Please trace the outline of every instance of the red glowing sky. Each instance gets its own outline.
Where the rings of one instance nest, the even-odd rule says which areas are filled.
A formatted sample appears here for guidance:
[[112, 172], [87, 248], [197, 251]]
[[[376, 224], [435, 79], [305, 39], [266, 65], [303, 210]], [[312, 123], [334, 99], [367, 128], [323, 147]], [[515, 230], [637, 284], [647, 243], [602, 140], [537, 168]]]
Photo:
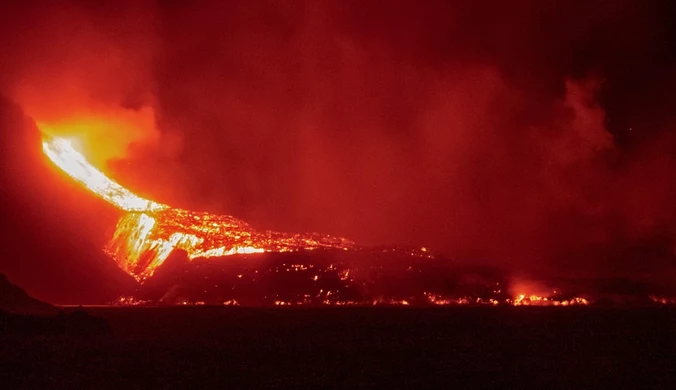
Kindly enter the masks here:
[[566, 268], [584, 265], [596, 269], [643, 266], [647, 255], [659, 264], [672, 262], [676, 233], [676, 197], [674, 120], [676, 75], [673, 26], [669, 3], [589, 1], [582, 5], [536, 0], [476, 5], [463, 1], [395, 1], [386, 3], [355, 1], [170, 2], [74, 2], [13, 4], [1, 17], [0, 93], [38, 120], [51, 121], [90, 116], [115, 123], [78, 135], [93, 161], [125, 185], [153, 199], [181, 207], [234, 215], [255, 225], [284, 231], [321, 231], [368, 244], [403, 242], [425, 245], [471, 261], [504, 265]]

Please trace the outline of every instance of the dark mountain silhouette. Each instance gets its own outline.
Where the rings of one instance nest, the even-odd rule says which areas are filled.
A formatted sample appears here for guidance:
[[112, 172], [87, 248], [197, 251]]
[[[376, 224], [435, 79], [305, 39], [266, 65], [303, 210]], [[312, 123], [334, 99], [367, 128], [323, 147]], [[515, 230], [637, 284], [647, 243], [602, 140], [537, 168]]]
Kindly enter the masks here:
[[5, 342], [7, 337], [14, 338], [24, 336], [55, 336], [60, 335], [64, 336], [83, 337], [106, 335], [113, 333], [110, 326], [104, 319], [91, 315], [81, 308], [66, 312], [54, 306], [34, 298], [29, 295], [21, 288], [10, 282], [4, 275], [0, 273], [0, 336]]
[[59, 309], [49, 304], [36, 299], [28, 295], [24, 290], [8, 281], [4, 274], [0, 274], [0, 309], [11, 313], [28, 314], [49, 315], [58, 313]]

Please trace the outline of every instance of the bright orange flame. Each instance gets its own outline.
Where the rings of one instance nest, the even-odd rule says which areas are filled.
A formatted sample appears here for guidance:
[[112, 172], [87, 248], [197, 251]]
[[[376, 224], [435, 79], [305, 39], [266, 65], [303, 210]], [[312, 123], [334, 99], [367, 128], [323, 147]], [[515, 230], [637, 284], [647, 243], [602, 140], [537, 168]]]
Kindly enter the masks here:
[[313, 233], [305, 234], [289, 234], [271, 231], [257, 231], [244, 222], [233, 217], [178, 209], [140, 197], [109, 178], [102, 172], [89, 163], [85, 157], [74, 148], [71, 141], [57, 137], [43, 137], [43, 150], [53, 163], [93, 193], [127, 213], [120, 218], [113, 237], [105, 249], [116, 261], [118, 266], [139, 280], [150, 277], [175, 248], [187, 251], [189, 259], [200, 257], [218, 257], [239, 254], [261, 253], [266, 251], [281, 252], [322, 248], [350, 249], [355, 245], [350, 240]]

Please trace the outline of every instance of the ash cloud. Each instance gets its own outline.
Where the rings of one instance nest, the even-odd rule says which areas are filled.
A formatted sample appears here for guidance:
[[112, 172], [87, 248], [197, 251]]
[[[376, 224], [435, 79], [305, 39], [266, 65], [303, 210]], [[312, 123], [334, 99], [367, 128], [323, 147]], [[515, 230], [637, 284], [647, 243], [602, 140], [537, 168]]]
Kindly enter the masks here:
[[[404, 242], [433, 247], [470, 262], [565, 272], [638, 272], [673, 265], [675, 218], [674, 148], [671, 91], [676, 84], [674, 56], [669, 49], [676, 34], [667, 18], [669, 2], [648, 4], [637, 1], [611, 2], [598, 0], [574, 6], [564, 2], [523, 1], [511, 4], [473, 5], [466, 2], [335, 2], [180, 2], [118, 6], [75, 3], [67, 10], [39, 5], [25, 9], [11, 30], [23, 32], [12, 41], [15, 54], [6, 64], [19, 64], [6, 76], [15, 98], [25, 106], [49, 107], [56, 100], [64, 107], [100, 108], [150, 113], [153, 122], [136, 121], [144, 131], [116, 136], [125, 152], [103, 153], [113, 176], [136, 190], [176, 206], [234, 215], [257, 227], [291, 231], [323, 231], [367, 244]], [[20, 95], [28, 87], [31, 100]]]

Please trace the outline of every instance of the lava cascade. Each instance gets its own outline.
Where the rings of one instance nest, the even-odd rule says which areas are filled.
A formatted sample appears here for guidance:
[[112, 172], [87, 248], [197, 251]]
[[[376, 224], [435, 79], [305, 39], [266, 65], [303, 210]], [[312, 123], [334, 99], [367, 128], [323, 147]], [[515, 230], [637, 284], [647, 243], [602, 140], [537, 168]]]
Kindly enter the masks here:
[[342, 249], [347, 250], [354, 247], [354, 243], [346, 239], [313, 233], [293, 234], [254, 229], [245, 222], [228, 215], [218, 215], [175, 208], [140, 197], [109, 178], [89, 163], [84, 156], [75, 149], [71, 141], [60, 137], [44, 136], [43, 141], [43, 151], [51, 161], [75, 180], [99, 197], [125, 212], [118, 222], [112, 238], [104, 250], [114, 258], [119, 267], [140, 281], [150, 277], [174, 249], [180, 248], [188, 253], [188, 259], [218, 257], [239, 254], [270, 252], [284, 252], [322, 248]]

